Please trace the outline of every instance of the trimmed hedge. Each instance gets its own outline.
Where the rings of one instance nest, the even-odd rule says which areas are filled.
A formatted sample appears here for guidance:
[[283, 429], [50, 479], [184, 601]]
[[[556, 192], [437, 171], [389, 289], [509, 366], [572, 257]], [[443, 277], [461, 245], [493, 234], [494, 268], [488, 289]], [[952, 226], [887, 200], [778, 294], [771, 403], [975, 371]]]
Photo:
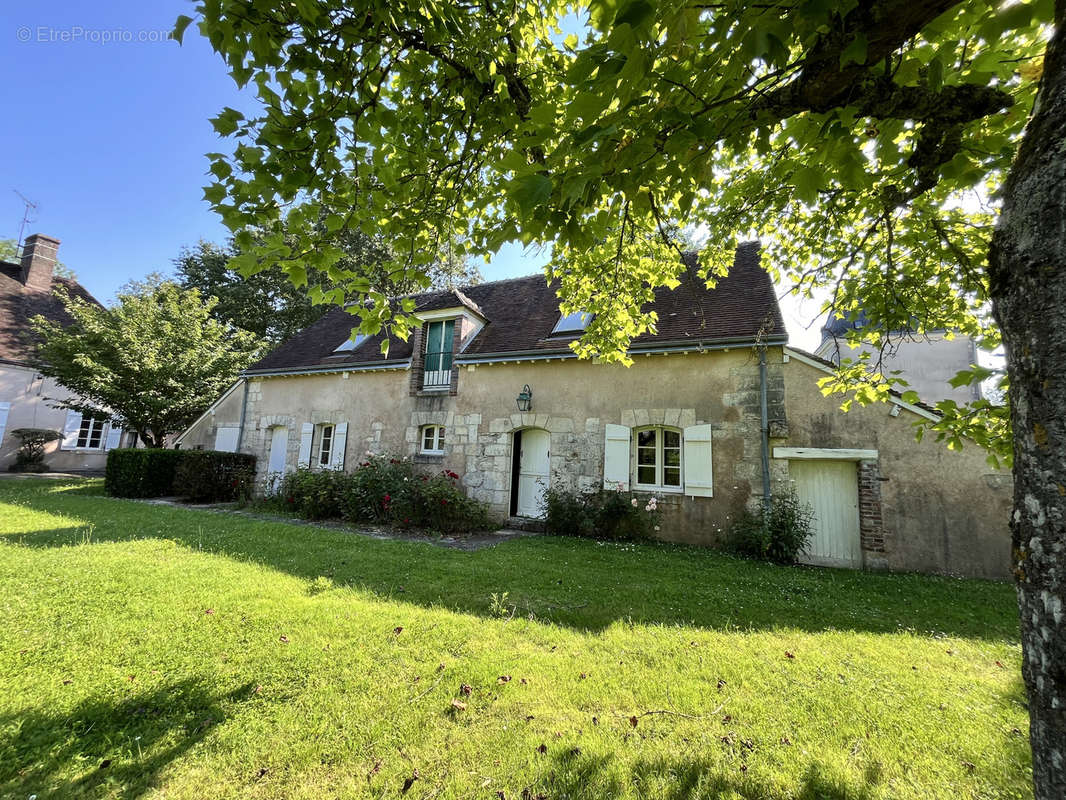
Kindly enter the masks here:
[[115, 449], [108, 452], [105, 475], [105, 492], [114, 497], [141, 498], [175, 496], [200, 502], [221, 502], [247, 498], [254, 478], [256, 459], [254, 455], [214, 451], [159, 449]]
[[174, 473], [173, 493], [185, 499], [198, 502], [228, 502], [250, 498], [256, 467], [256, 456], [246, 453], [200, 450], [178, 451], [183, 454]]
[[136, 498], [172, 496], [175, 472], [180, 461], [189, 451], [158, 449], [129, 449], [112, 449], [108, 454], [105, 473], [105, 490], [110, 496]]

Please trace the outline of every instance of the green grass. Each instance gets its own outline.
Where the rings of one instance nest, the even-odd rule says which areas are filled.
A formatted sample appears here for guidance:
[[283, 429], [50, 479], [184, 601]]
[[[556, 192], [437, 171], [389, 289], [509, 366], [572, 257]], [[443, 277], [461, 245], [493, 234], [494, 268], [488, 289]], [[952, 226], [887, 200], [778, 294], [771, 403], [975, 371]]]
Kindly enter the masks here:
[[1014, 595], [1005, 583], [762, 566], [703, 550], [661, 545], [619, 545], [545, 537], [525, 538], [473, 553], [408, 542], [382, 542], [339, 531], [116, 500], [101, 496], [98, 482], [0, 481], [0, 797], [217, 798], [399, 797], [417, 771], [406, 798], [981, 798], [1029, 796], [1030, 771]]

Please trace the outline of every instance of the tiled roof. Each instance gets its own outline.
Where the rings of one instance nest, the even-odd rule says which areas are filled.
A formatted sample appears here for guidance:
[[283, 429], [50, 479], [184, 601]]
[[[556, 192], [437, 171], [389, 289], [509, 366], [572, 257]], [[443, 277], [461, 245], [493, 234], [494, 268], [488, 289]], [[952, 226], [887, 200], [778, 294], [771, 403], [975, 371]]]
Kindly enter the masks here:
[[[693, 269], [685, 271], [677, 288], [655, 290], [655, 299], [643, 309], [658, 313], [657, 334], [645, 334], [633, 340], [634, 347], [668, 344], [745, 340], [754, 341], [760, 333], [780, 342], [787, 336], [771, 279], [761, 266], [758, 242], [748, 242], [737, 248], [734, 264], [727, 277], [720, 279], [714, 289], [708, 289]], [[430, 311], [467, 305], [489, 321], [463, 352], [464, 359], [500, 354], [568, 352], [573, 336], [550, 335], [561, 314], [555, 284], [549, 285], [542, 274], [416, 295], [416, 311]], [[332, 353], [348, 338], [357, 318], [338, 307], [251, 366], [250, 371], [282, 371], [334, 366], [385, 364], [386, 358], [379, 353], [383, 334], [367, 338], [360, 346], [339, 356]], [[410, 359], [411, 342], [393, 339], [387, 362]]]
[[[63, 325], [69, 324], [71, 319], [64, 309], [61, 300], [53, 294], [29, 290], [17, 279], [21, 268], [15, 264], [0, 261], [0, 360], [27, 364], [31, 360], [35, 343], [29, 321], [38, 314]], [[52, 286], [63, 286], [73, 296], [98, 303], [78, 282], [67, 278], [55, 277]]]

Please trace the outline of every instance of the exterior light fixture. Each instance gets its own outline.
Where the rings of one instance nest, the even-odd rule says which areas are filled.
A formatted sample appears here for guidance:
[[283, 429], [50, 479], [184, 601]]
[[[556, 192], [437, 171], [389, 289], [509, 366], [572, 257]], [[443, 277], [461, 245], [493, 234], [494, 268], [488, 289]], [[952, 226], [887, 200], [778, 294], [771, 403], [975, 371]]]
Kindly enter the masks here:
[[532, 408], [532, 401], [533, 393], [529, 385], [526, 383], [516, 399], [518, 410], [522, 412], [529, 412]]

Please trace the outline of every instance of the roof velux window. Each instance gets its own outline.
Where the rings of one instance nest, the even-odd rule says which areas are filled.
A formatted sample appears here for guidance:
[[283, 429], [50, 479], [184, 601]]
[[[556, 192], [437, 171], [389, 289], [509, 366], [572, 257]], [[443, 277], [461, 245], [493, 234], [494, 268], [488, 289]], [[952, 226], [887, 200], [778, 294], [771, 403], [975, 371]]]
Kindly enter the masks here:
[[552, 334], [583, 333], [592, 317], [590, 313], [583, 311], [579, 311], [568, 314], [563, 314], [552, 330]]
[[357, 333], [354, 338], [350, 338], [346, 340], [340, 346], [336, 348], [334, 352], [339, 353], [352, 351], [361, 345], [366, 339], [368, 335], [361, 333]]

